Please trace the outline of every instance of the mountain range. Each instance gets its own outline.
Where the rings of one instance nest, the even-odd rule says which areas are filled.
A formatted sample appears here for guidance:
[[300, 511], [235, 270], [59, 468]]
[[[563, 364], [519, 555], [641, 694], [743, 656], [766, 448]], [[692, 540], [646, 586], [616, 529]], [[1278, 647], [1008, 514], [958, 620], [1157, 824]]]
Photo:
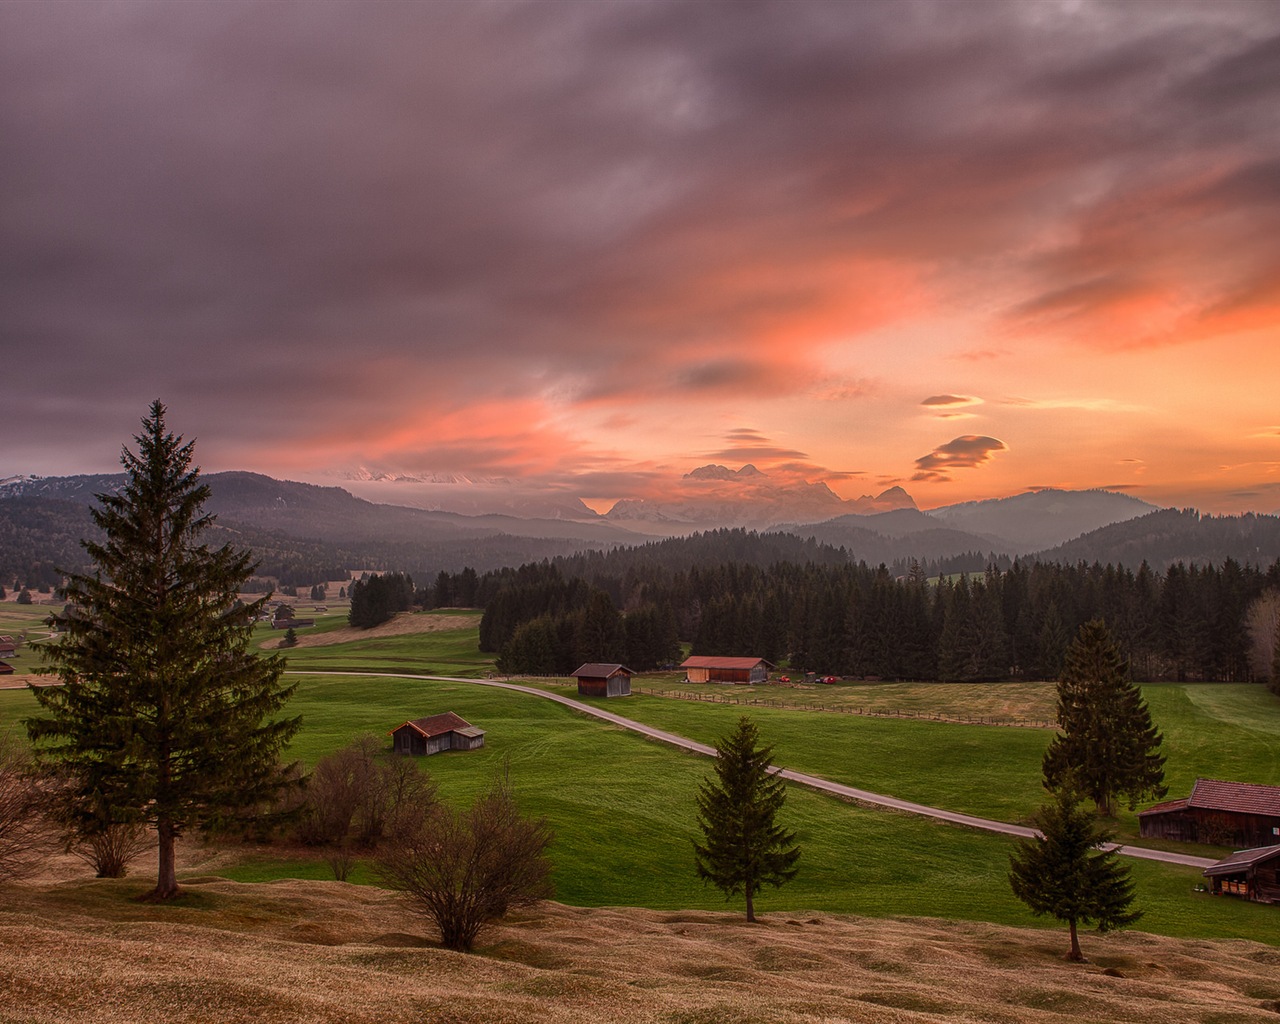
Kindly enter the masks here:
[[[823, 484], [780, 483], [750, 465], [736, 471], [718, 465], [693, 471], [680, 495], [666, 502], [628, 500], [603, 515], [562, 502], [562, 515], [523, 517], [493, 513], [473, 515], [368, 501], [341, 487], [278, 480], [248, 471], [203, 474], [212, 492], [206, 508], [216, 515], [220, 534], [254, 550], [267, 575], [313, 579], [318, 572], [399, 569], [419, 574], [470, 567], [480, 571], [586, 550], [641, 545], [656, 538], [729, 527], [793, 534], [844, 551], [853, 559], [898, 567], [912, 559], [947, 568], [980, 568], [991, 558], [1029, 556], [1047, 560], [1121, 562], [1134, 567], [1145, 559], [1156, 569], [1175, 560], [1219, 563], [1224, 557], [1266, 565], [1280, 556], [1280, 519], [1273, 515], [1210, 516], [1159, 508], [1118, 492], [1046, 490], [922, 511], [901, 487], [853, 500], [842, 499]], [[0, 481], [0, 582], [31, 576], [35, 565], [47, 576], [83, 563], [78, 541], [93, 531], [86, 509], [99, 493], [114, 493], [125, 483], [123, 473], [62, 477], [16, 477]]]

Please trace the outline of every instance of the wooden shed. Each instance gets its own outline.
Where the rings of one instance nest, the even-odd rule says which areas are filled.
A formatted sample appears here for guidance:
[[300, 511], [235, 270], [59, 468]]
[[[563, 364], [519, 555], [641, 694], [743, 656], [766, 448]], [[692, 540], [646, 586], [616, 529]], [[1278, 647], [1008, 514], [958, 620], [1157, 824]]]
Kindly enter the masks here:
[[614, 697], [631, 695], [630, 679], [634, 673], [628, 668], [619, 664], [586, 663], [572, 674], [577, 678], [579, 696]]
[[1143, 837], [1160, 838], [1244, 848], [1258, 848], [1277, 842], [1280, 835], [1280, 787], [1200, 778], [1196, 780], [1189, 797], [1157, 804], [1139, 813], [1140, 833]]
[[448, 750], [474, 750], [483, 747], [485, 731], [472, 725], [454, 713], [448, 712], [442, 714], [408, 721], [391, 732], [394, 751], [399, 754], [425, 756]]
[[775, 666], [762, 658], [750, 657], [728, 657], [690, 656], [679, 666], [685, 670], [687, 682], [708, 682], [742, 684], [764, 683]]
[[1268, 903], [1280, 903], [1280, 844], [1239, 851], [1205, 869], [1203, 873], [1210, 881], [1214, 895], [1228, 894], [1241, 896], [1252, 901]]
[[0, 675], [11, 674], [15, 674], [15, 669], [6, 662], [0, 661]]

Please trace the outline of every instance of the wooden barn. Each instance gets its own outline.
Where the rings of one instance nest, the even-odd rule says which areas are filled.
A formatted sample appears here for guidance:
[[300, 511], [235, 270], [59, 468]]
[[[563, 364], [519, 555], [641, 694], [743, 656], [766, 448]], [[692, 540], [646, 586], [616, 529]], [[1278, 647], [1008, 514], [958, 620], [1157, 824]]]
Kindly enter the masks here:
[[748, 657], [726, 657], [690, 656], [679, 667], [685, 670], [687, 682], [707, 682], [741, 684], [763, 683], [767, 681], [769, 673], [776, 667], [762, 658]]
[[1268, 903], [1280, 903], [1280, 844], [1239, 851], [1204, 870], [1203, 874], [1209, 879], [1214, 895], [1228, 894], [1241, 896], [1252, 901]]
[[578, 685], [578, 694], [583, 696], [606, 697], [628, 696], [631, 692], [630, 678], [634, 673], [628, 667], [618, 664], [586, 663], [574, 672]]
[[483, 747], [485, 731], [471, 725], [455, 713], [448, 712], [407, 722], [391, 732], [394, 751], [399, 754], [425, 756], [448, 750], [474, 750]]
[[11, 674], [15, 674], [15, 669], [6, 662], [0, 661], [0, 675]]
[[1280, 835], [1280, 787], [1200, 778], [1196, 780], [1189, 797], [1160, 803], [1139, 813], [1140, 832], [1143, 837], [1160, 838], [1244, 848], [1257, 848], [1275, 843]]

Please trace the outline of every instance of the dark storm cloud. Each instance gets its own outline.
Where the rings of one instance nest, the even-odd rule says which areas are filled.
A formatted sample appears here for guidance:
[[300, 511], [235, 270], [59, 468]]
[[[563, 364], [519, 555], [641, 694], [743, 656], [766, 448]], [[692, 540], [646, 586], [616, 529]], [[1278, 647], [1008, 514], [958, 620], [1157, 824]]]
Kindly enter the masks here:
[[[521, 396], [566, 373], [578, 402], [634, 393], [678, 396], [814, 386], [814, 371], [776, 329], [815, 307], [856, 340], [863, 304], [884, 303], [866, 266], [900, 262], [932, 275], [1021, 252], [1047, 217], [1066, 218], [1070, 240], [1021, 267], [1026, 291], [1015, 317], [1071, 298], [1087, 311], [1152, 242], [1134, 242], [1146, 223], [1128, 211], [1132, 198], [1174, 166], [1191, 169], [1206, 202], [1267, 204], [1278, 147], [1273, 9], [1257, 4], [757, 3], [218, 3], [7, 4], [0, 7], [0, 341], [9, 365], [48, 368], [23, 380], [23, 399], [39, 416], [14, 425], [5, 445], [11, 458], [33, 459], [47, 449], [44, 419], [74, 420], [81, 434], [116, 438], [159, 395], [197, 435], [310, 440], [317, 408], [361, 426], [393, 427], [406, 409]], [[1232, 262], [1212, 303], [1258, 304], [1269, 248], [1227, 225], [1204, 245], [1231, 245]], [[1218, 191], [1197, 172], [1215, 167]], [[1185, 260], [1205, 254], [1181, 239]]]

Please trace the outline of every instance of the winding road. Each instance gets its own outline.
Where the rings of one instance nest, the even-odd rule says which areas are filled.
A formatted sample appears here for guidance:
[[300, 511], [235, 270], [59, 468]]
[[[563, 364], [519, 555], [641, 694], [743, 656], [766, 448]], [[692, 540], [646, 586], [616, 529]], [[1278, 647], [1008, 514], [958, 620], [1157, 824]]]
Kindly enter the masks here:
[[[468, 684], [508, 689], [556, 702], [577, 711], [670, 745], [709, 757], [717, 755], [714, 747], [638, 722], [600, 708], [540, 689], [513, 683], [467, 678], [387, 672], [325, 671], [299, 671], [287, 674], [395, 678]], [[774, 769], [784, 779], [820, 791], [867, 804], [933, 818], [954, 824], [991, 832], [1020, 837], [1039, 835], [1032, 828], [928, 806], [830, 781], [821, 777], [789, 769]], [[1217, 862], [1213, 859], [1138, 847], [1109, 844], [1104, 849], [1114, 849], [1126, 856], [1204, 869]]]

